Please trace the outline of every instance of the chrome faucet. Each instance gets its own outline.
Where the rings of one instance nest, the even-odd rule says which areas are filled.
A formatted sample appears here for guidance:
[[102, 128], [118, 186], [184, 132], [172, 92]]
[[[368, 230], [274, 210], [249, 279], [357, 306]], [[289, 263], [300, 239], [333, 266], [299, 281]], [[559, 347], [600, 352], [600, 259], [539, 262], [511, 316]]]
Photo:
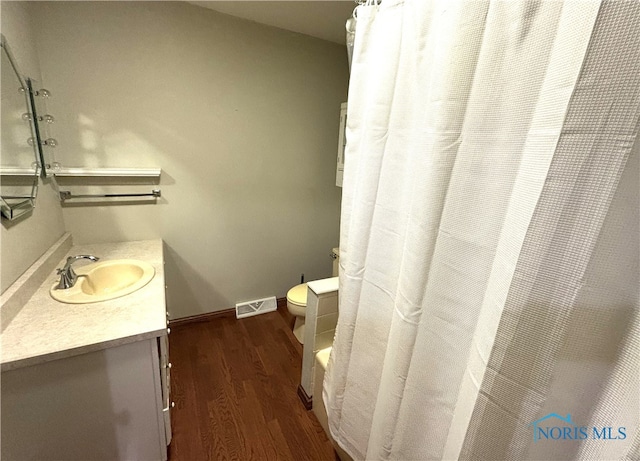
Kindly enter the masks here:
[[99, 260], [100, 258], [90, 255], [79, 255], [68, 257], [66, 263], [63, 268], [57, 268], [57, 274], [60, 275], [60, 280], [58, 284], [57, 289], [66, 289], [70, 288], [74, 286], [77, 280], [77, 275], [73, 269], [72, 264], [77, 261], [83, 259], [88, 259], [95, 262]]

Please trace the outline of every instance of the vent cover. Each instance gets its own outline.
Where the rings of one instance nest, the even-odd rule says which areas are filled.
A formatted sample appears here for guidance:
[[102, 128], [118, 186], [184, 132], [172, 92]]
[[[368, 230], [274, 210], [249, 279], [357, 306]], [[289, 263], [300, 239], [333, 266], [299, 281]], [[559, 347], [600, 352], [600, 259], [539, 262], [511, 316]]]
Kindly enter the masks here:
[[277, 304], [275, 296], [254, 300], [236, 304], [236, 316], [238, 319], [274, 311], [277, 309]]

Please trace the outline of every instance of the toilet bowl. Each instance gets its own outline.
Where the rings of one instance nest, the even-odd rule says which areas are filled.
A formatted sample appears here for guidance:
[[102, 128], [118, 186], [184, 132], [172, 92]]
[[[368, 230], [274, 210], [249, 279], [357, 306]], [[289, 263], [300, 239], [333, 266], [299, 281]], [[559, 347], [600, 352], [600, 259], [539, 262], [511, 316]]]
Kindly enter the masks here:
[[[307, 283], [302, 283], [291, 288], [287, 293], [287, 309], [295, 318], [295, 322], [293, 332], [297, 340], [302, 344], [304, 344], [304, 335], [305, 315], [307, 300]], [[332, 277], [338, 276], [339, 264], [339, 248], [333, 248], [332, 250], [331, 257], [333, 260]]]
[[294, 335], [298, 341], [302, 344], [304, 343], [304, 334], [305, 312], [307, 301], [307, 284], [303, 283], [295, 286], [288, 291], [287, 296], [287, 308], [290, 314], [295, 315], [295, 322], [293, 330]]

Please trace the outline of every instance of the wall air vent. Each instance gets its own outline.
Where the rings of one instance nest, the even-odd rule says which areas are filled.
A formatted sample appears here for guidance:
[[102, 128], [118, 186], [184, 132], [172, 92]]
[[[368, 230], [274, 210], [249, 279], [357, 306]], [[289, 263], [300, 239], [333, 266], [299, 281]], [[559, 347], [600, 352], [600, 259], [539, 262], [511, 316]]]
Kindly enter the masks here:
[[236, 316], [238, 319], [274, 311], [277, 309], [277, 304], [275, 296], [236, 304]]

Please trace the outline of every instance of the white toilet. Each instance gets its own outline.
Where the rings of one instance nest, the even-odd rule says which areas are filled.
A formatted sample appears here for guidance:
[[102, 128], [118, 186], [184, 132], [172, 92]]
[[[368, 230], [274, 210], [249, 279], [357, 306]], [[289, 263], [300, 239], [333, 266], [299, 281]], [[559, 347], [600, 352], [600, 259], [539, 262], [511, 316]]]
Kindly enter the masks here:
[[[295, 318], [295, 322], [293, 332], [297, 340], [302, 344], [304, 344], [304, 336], [305, 314], [307, 299], [307, 292], [308, 288], [306, 282], [292, 287], [287, 293], [287, 309]], [[338, 276], [339, 264], [339, 248], [333, 248], [331, 255], [333, 262], [332, 277]]]

